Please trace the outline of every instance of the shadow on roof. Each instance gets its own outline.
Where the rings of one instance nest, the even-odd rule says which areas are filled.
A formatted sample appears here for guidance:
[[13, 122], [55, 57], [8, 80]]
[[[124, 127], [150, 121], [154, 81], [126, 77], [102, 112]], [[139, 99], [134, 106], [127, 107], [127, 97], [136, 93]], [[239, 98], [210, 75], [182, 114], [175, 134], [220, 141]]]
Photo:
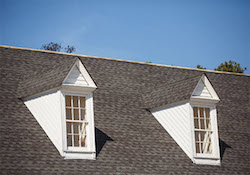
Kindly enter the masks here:
[[96, 156], [97, 158], [99, 154], [103, 147], [107, 141], [115, 141], [103, 132], [97, 128], [95, 126], [95, 130], [96, 146]]
[[219, 138], [220, 152], [221, 161], [223, 159], [223, 155], [224, 155], [226, 149], [229, 148], [233, 148], [231, 146], [227, 144], [222, 140]]

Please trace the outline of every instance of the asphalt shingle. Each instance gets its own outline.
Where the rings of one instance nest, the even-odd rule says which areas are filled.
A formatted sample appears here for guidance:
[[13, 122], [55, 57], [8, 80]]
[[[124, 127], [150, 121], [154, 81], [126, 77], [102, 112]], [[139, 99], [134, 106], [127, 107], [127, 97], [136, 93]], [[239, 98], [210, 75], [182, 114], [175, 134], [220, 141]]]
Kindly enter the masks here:
[[[56, 73], [66, 71], [75, 58], [74, 56], [36, 51], [13, 49], [0, 47], [0, 97], [0, 174], [248, 174], [250, 170], [249, 165], [249, 138], [250, 134], [249, 125], [249, 94], [250, 84], [249, 77], [216, 73], [206, 73], [221, 101], [217, 105], [219, 136], [221, 143], [222, 166], [195, 165], [191, 161], [160, 124], [156, 120], [149, 111], [142, 108], [145, 104], [141, 100], [142, 94], [149, 89], [154, 93], [161, 95], [162, 93], [167, 96], [162, 102], [174, 97], [167, 93], [168, 91], [182, 94], [185, 98], [191, 90], [184, 89], [190, 81], [196, 82], [201, 75], [201, 71], [165, 67], [85, 57], [79, 57], [98, 87], [94, 92], [94, 107], [96, 134], [97, 160], [66, 160], [61, 157], [52, 143], [30, 112], [19, 98], [18, 85], [26, 87], [34, 93], [44, 89], [39, 89], [43, 85], [48, 89], [61, 81], [61, 74], [57, 80]], [[33, 80], [25, 82], [23, 78], [40, 72], [45, 71], [37, 81]], [[177, 89], [173, 90], [175, 82], [180, 82]], [[22, 97], [30, 93], [20, 90]], [[33, 86], [39, 84], [41, 80], [41, 85], [36, 89], [32, 90]], [[155, 86], [164, 88], [163, 92], [154, 88]], [[150, 104], [159, 103], [155, 97]], [[47, 80], [53, 80], [50, 82], [43, 82], [43, 77]], [[145, 96], [146, 101], [150, 98]]]

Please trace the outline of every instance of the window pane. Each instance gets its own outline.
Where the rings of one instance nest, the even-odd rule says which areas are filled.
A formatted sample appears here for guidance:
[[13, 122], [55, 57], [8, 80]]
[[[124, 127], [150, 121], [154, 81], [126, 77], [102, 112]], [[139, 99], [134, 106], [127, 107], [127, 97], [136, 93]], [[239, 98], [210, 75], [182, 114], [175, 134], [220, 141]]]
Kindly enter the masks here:
[[73, 123], [73, 130], [74, 134], [79, 134], [79, 123]]
[[74, 107], [78, 107], [78, 96], [73, 96], [73, 105]]
[[72, 132], [71, 127], [72, 123], [67, 123], [69, 122], [66, 123], [67, 127], [67, 133], [71, 133]]
[[195, 141], [199, 141], [199, 132], [197, 131], [195, 131]]
[[204, 108], [199, 108], [200, 110], [200, 118], [204, 118]]
[[74, 109], [74, 120], [79, 120], [79, 109]]
[[66, 119], [71, 120], [72, 120], [72, 113], [70, 108], [66, 108]]
[[72, 136], [71, 135], [67, 135], [67, 146], [72, 146]]
[[85, 109], [81, 109], [81, 120], [85, 120]]
[[74, 145], [75, 147], [79, 147], [79, 135], [74, 135]]
[[206, 120], [206, 129], [212, 130], [211, 129], [211, 122], [208, 118], [208, 120]]
[[71, 96], [66, 96], [65, 100], [66, 102], [66, 106], [70, 107], [71, 105]]
[[85, 97], [80, 97], [80, 106], [83, 108], [85, 108]]
[[196, 153], [200, 153], [199, 143], [196, 143]]
[[194, 117], [198, 117], [198, 108], [196, 107], [193, 108], [194, 113]]
[[200, 119], [201, 128], [199, 129], [205, 129], [205, 120], [204, 119]]
[[210, 109], [209, 108], [205, 108], [205, 110], [206, 118], [210, 118]]

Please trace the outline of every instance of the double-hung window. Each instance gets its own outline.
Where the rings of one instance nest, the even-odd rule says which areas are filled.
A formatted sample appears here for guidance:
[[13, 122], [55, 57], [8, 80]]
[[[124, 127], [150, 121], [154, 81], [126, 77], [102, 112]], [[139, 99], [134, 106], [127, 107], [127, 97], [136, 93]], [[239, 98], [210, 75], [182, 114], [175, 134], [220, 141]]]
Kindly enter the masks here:
[[73, 148], [78, 148], [76, 147], [82, 148], [87, 147], [87, 131], [86, 127], [88, 124], [88, 122], [86, 118], [86, 98], [85, 96], [81, 96], [65, 95], [66, 113], [66, 125], [67, 141], [67, 145], [68, 149]]
[[211, 139], [212, 134], [211, 121], [210, 112], [210, 108], [206, 107], [193, 107], [194, 121], [194, 128], [195, 142], [195, 146], [196, 154], [212, 154], [213, 151], [212, 146], [212, 137]]

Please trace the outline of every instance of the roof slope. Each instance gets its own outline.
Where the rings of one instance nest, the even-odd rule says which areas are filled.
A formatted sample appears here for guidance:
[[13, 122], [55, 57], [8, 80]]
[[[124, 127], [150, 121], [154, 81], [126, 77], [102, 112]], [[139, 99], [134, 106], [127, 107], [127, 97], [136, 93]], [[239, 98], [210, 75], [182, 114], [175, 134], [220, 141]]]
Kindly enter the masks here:
[[61, 86], [64, 79], [67, 75], [75, 62], [78, 59], [76, 58], [72, 59], [70, 59], [66, 60], [62, 63], [59, 62], [59, 64], [51, 65], [48, 69], [47, 67], [38, 71], [37, 71], [32, 74], [24, 75], [21, 81], [19, 82], [18, 87], [18, 97], [21, 98], [30, 96], [47, 90]]
[[147, 110], [141, 108], [144, 104], [139, 100], [146, 87], [150, 89], [163, 83], [170, 84], [201, 75], [201, 71], [173, 68], [95, 58], [79, 57], [98, 87], [94, 92], [94, 107], [96, 132], [97, 160], [65, 160], [61, 157], [52, 143], [19, 97], [17, 90], [17, 86], [24, 76], [34, 74], [42, 70], [51, 69], [53, 65], [67, 64], [68, 59], [74, 59], [74, 56], [44, 52], [33, 51], [5, 48], [0, 48], [0, 94], [1, 98], [0, 103], [0, 173], [5, 174], [172, 174], [236, 174], [246, 174], [249, 170], [249, 104], [250, 77], [215, 73], [206, 73], [221, 101], [217, 104], [219, 131], [221, 141], [222, 167], [195, 165], [191, 161], [170, 136]]
[[195, 88], [201, 78], [202, 72], [201, 75], [200, 75], [182, 80], [171, 83], [164, 83], [159, 85], [155, 85], [155, 87], [147, 88], [143, 94], [142, 95], [142, 100], [144, 104], [144, 108], [149, 109], [151, 109], [165, 105], [178, 102], [185, 100], [190, 99], [191, 95]]

